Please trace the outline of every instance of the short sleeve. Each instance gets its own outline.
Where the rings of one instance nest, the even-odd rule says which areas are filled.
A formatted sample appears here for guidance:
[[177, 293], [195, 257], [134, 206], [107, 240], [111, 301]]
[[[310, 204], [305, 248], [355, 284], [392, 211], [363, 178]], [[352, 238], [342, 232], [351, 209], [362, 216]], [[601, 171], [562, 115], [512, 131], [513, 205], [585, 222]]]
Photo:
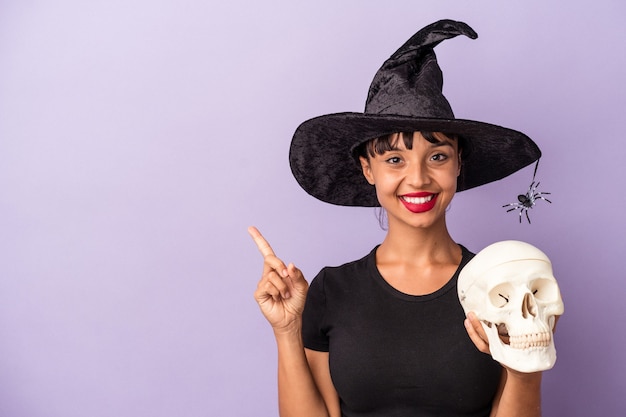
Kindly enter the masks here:
[[326, 299], [324, 291], [324, 269], [312, 280], [308, 291], [303, 314], [302, 334], [304, 345], [308, 349], [325, 352], [329, 351], [329, 341], [325, 330], [324, 321], [326, 310]]

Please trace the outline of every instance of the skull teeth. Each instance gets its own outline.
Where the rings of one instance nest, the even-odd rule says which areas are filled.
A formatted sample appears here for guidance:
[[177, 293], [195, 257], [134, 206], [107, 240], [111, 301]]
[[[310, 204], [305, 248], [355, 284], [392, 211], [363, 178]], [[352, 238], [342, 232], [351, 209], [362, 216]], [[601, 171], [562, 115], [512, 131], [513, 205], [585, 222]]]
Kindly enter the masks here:
[[[499, 323], [496, 327], [498, 335], [503, 343], [510, 346], [510, 348], [522, 350], [536, 348], [544, 348], [549, 347], [552, 339], [552, 336], [550, 332], [539, 332], [516, 335], [510, 335], [508, 331], [507, 326], [503, 323]], [[492, 328], [493, 323], [485, 321], [488, 327]]]
[[527, 334], [517, 335], [510, 335], [510, 347], [516, 349], [523, 349], [538, 348], [549, 347], [551, 340], [551, 334], [548, 332], [542, 332], [538, 333]]

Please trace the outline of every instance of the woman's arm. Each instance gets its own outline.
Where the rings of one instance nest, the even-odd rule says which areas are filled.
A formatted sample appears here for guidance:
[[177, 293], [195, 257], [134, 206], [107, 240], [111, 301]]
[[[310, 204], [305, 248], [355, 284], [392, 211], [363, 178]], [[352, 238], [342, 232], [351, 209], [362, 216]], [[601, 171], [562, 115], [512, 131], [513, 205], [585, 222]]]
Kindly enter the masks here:
[[296, 328], [288, 332], [275, 332], [278, 351], [278, 389], [279, 411], [281, 417], [334, 417], [327, 409], [324, 401], [323, 394], [318, 387], [314, 378], [313, 369], [310, 368], [302, 341], [301, 330]]
[[[493, 402], [491, 417], [541, 417], [541, 382], [542, 372], [528, 373], [524, 373], [513, 370], [504, 366], [499, 387]], [[478, 349], [484, 353], [490, 354], [488, 339], [479, 321], [474, 314], [469, 313], [465, 322], [465, 326], [470, 337]]]
[[541, 417], [541, 382], [542, 372], [530, 373], [521, 373], [507, 368], [503, 368], [502, 376], [498, 392], [494, 400], [491, 417], [506, 417], [510, 416], [537, 417]]
[[306, 356], [316, 385], [317, 386], [326, 406], [326, 408], [330, 417], [340, 417], [341, 415], [339, 398], [331, 378], [329, 364], [329, 353], [305, 349]]
[[302, 314], [308, 289], [308, 284], [303, 275], [293, 264], [285, 265], [274, 253], [271, 247], [256, 228], [250, 227], [249, 231], [264, 259], [262, 276], [258, 283], [254, 296], [263, 314], [273, 328], [278, 350], [278, 381], [279, 409], [281, 417], [329, 417], [322, 395], [316, 385], [306, 357], [302, 339]]

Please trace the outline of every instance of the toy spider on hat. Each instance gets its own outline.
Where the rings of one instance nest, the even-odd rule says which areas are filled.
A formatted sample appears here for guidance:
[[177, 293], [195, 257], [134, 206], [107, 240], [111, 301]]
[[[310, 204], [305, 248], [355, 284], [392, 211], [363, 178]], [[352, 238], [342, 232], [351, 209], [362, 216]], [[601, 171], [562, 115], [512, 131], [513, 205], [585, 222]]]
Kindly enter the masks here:
[[550, 192], [542, 192], [537, 190], [541, 182], [535, 182], [535, 177], [538, 165], [538, 161], [537, 161], [533, 175], [533, 180], [530, 185], [527, 192], [524, 194], [520, 194], [517, 196], [518, 202], [511, 203], [503, 205], [503, 207], [511, 207], [506, 211], [509, 212], [519, 209], [519, 222], [522, 223], [522, 214], [525, 214], [529, 224], [531, 223], [528, 211], [533, 208], [538, 200], [542, 200], [550, 203], [552, 202], [543, 196], [551, 194]]

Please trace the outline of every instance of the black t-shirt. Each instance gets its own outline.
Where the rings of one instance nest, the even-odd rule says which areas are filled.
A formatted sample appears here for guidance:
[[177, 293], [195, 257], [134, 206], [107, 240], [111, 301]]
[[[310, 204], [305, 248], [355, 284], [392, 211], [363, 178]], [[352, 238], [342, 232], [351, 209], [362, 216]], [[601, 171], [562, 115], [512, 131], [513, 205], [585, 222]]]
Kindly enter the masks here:
[[474, 255], [462, 246], [463, 256], [461, 264], [451, 279], [442, 288], [431, 294], [420, 296], [412, 296], [396, 290], [385, 281], [377, 269], [375, 261], [376, 247], [365, 258], [337, 267], [325, 267], [311, 282], [303, 316], [303, 337], [305, 346], [310, 349], [329, 352], [331, 377], [340, 399], [343, 416], [391, 417], [418, 416], [488, 416], [501, 374], [501, 366], [488, 355], [478, 351], [468, 336], [463, 324], [465, 315], [458, 299], [456, 287], [459, 271]]

